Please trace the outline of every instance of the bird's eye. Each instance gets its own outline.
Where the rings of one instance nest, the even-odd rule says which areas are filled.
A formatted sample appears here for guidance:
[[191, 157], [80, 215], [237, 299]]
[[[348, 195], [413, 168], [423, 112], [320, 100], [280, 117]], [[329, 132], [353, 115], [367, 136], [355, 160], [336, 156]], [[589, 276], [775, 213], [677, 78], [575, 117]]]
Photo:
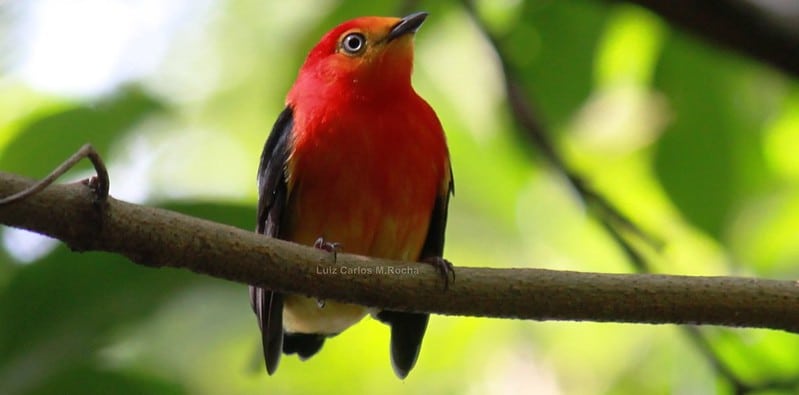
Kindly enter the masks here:
[[351, 55], [358, 54], [364, 50], [366, 46], [366, 39], [363, 34], [357, 33], [350, 33], [343, 38], [341, 42], [341, 48], [347, 53]]

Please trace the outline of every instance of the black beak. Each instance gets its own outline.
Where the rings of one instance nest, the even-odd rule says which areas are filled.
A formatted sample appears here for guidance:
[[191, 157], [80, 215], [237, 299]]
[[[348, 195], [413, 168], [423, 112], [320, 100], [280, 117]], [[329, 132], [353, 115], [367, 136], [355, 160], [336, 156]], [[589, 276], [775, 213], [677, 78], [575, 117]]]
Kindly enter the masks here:
[[415, 33], [425, 20], [428, 14], [427, 12], [418, 12], [409, 15], [403, 18], [392, 28], [387, 36], [384, 41], [389, 42], [406, 34]]

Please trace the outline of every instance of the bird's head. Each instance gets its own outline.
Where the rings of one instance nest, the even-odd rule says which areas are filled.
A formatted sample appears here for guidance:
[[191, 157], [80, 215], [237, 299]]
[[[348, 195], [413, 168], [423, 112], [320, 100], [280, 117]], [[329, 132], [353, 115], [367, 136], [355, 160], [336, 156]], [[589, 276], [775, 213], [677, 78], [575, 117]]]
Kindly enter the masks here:
[[425, 20], [427, 13], [419, 12], [402, 18], [380, 17], [361, 17], [347, 21], [329, 31], [311, 51], [300, 71], [298, 82], [307, 77], [320, 82], [337, 85], [341, 88], [357, 90], [361, 87], [387, 87], [406, 86], [410, 89], [410, 79], [413, 61], [413, 35]]

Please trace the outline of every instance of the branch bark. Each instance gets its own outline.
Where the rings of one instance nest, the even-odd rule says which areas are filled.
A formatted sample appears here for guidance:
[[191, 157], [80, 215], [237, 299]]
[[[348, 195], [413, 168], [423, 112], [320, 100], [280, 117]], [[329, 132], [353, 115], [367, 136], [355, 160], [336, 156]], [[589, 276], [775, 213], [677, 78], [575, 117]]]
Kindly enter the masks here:
[[[456, 267], [457, 278], [445, 292], [441, 280], [432, 267], [410, 262], [399, 262], [340, 253], [335, 263], [330, 254], [308, 247], [264, 237], [255, 233], [161, 209], [132, 204], [109, 197], [101, 206], [96, 203], [94, 191], [82, 183], [51, 186], [23, 200], [0, 207], [0, 223], [33, 231], [59, 239], [76, 251], [98, 250], [122, 254], [137, 264], [181, 268], [223, 279], [318, 297], [392, 309], [443, 314], [542, 320], [585, 320], [607, 322], [698, 324], [768, 328], [799, 332], [799, 286], [796, 282], [736, 277], [699, 277], [639, 274], [607, 274], [529, 269], [509, 269]], [[31, 186], [33, 181], [16, 175], [0, 172], [0, 196], [8, 196]]]

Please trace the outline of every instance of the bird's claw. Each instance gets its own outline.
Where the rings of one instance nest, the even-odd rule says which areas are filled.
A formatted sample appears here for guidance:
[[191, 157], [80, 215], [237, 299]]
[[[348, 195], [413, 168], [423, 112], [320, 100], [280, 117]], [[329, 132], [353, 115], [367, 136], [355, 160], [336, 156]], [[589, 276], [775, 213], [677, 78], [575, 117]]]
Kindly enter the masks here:
[[422, 262], [429, 264], [434, 267], [443, 279], [444, 281], [444, 290], [447, 291], [450, 281], [450, 276], [453, 283], [455, 280], [455, 273], [453, 264], [449, 261], [443, 258], [444, 257], [435, 256], [433, 257], [428, 257], [423, 259]]
[[[319, 237], [314, 243], [313, 247], [332, 253], [333, 259], [334, 264], [337, 259], [337, 253], [341, 247], [340, 243], [334, 242], [327, 242], [323, 237]], [[325, 307], [326, 303], [325, 299], [317, 299], [317, 306], [321, 309]]]
[[334, 264], [337, 260], [337, 254], [340, 249], [341, 244], [336, 242], [329, 242], [324, 239], [324, 237], [319, 237], [314, 243], [313, 247], [332, 253]]

